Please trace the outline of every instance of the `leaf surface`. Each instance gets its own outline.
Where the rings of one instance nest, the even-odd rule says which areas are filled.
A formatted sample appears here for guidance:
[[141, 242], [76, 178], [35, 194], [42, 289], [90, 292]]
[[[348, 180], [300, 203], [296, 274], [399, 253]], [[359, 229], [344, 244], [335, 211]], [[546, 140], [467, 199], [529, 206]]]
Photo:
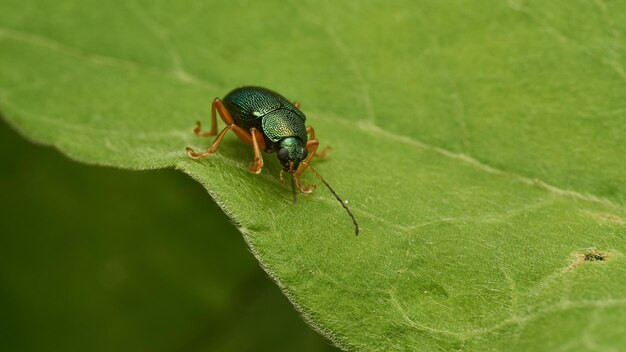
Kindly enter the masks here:
[[[206, 194], [198, 183], [172, 169], [142, 173], [114, 168], [94, 167], [72, 161], [51, 148], [35, 145], [21, 138], [0, 120], [0, 184], [2, 188], [0, 209], [0, 351], [23, 352], [29, 351], [66, 352], [157, 351], [189, 350], [200, 351], [335, 351], [326, 341], [303, 322], [285, 297], [257, 264], [229, 219]], [[198, 219], [208, 222], [219, 236], [208, 236]]]
[[[625, 344], [626, 286], [623, 255], [626, 232], [626, 104], [625, 54], [626, 8], [622, 3], [598, 1], [407, 1], [250, 3], [244, 0], [228, 2], [33, 2], [4, 1], [0, 6], [0, 109], [12, 124], [35, 141], [53, 145], [79, 161], [135, 169], [176, 167], [199, 181], [238, 225], [255, 256], [311, 324], [344, 348], [375, 350], [491, 349], [524, 350], [615, 349]], [[260, 176], [246, 172], [253, 151], [229, 135], [216, 154], [197, 162], [187, 159], [183, 147], [205, 148], [211, 143], [190, 133], [195, 119], [208, 123], [212, 98], [246, 83], [267, 86], [300, 103], [322, 144], [332, 146], [332, 157], [314, 165], [348, 203], [362, 226], [362, 234], [356, 239], [345, 211], [321, 185], [314, 194], [300, 197], [297, 206], [291, 205], [289, 188], [278, 181], [279, 166], [273, 155], [265, 155], [266, 165]]]

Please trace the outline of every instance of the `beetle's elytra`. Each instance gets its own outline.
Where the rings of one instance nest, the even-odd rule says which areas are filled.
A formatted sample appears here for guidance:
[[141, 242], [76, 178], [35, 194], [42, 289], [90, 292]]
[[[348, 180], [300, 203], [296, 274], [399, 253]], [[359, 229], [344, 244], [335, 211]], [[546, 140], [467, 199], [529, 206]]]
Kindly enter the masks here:
[[[201, 134], [201, 124], [197, 122], [193, 132], [197, 135], [203, 137], [217, 136], [211, 146], [205, 152], [197, 153], [190, 147], [186, 148], [188, 156], [193, 159], [197, 159], [208, 156], [216, 152], [222, 139], [227, 132], [232, 130], [242, 142], [252, 145], [254, 153], [254, 159], [248, 169], [254, 173], [259, 173], [263, 167], [263, 160], [261, 152], [272, 153], [276, 152], [282, 167], [280, 176], [282, 181], [284, 171], [291, 175], [292, 188], [295, 202], [296, 198], [294, 182], [303, 193], [312, 193], [314, 186], [303, 186], [300, 177], [306, 169], [310, 169], [326, 186], [346, 210], [354, 223], [356, 236], [360, 230], [355, 218], [347, 206], [324, 179], [309, 163], [314, 156], [322, 158], [326, 156], [326, 150], [316, 154], [319, 143], [315, 136], [315, 130], [310, 126], [305, 126], [306, 118], [297, 102], [292, 103], [281, 95], [271, 90], [260, 87], [247, 86], [235, 89], [226, 95], [222, 100], [215, 98], [212, 105], [211, 131]], [[217, 134], [217, 112], [227, 126]]]

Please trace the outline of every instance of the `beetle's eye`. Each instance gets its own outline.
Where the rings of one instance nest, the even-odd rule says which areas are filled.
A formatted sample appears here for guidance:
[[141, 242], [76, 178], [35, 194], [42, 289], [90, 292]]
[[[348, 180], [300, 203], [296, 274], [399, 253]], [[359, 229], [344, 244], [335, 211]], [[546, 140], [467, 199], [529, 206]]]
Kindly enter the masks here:
[[286, 148], [282, 148], [277, 152], [279, 160], [286, 160], [288, 158], [289, 154], [287, 149]]

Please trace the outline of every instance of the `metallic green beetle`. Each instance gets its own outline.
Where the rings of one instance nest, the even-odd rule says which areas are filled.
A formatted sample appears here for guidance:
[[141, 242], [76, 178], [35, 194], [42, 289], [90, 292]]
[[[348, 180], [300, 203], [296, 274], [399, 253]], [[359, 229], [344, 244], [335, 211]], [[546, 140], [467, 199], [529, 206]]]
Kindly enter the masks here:
[[[195, 134], [202, 137], [217, 136], [215, 140], [207, 150], [201, 153], [197, 153], [190, 147], [185, 148], [189, 157], [196, 159], [208, 156], [217, 151], [220, 143], [226, 132], [232, 130], [242, 142], [253, 145], [254, 159], [248, 169], [254, 173], [259, 173], [263, 167], [262, 151], [269, 153], [276, 152], [282, 167], [280, 176], [282, 182], [284, 172], [290, 173], [294, 204], [296, 200], [295, 183], [302, 193], [311, 193], [316, 185], [308, 186], [303, 186], [299, 176], [308, 168], [320, 179], [346, 210], [354, 223], [356, 236], [360, 230], [355, 218], [347, 206], [324, 179], [310, 164], [310, 160], [315, 156], [322, 158], [326, 156], [326, 150], [316, 154], [319, 143], [315, 136], [315, 131], [311, 126], [305, 127], [306, 117], [299, 108], [299, 102], [292, 103], [279, 94], [266, 88], [248, 86], [235, 89], [226, 95], [223, 100], [215, 98], [212, 105], [211, 131], [202, 134], [199, 120], [194, 129]], [[217, 135], [217, 119], [216, 112], [227, 125], [221, 132]]]

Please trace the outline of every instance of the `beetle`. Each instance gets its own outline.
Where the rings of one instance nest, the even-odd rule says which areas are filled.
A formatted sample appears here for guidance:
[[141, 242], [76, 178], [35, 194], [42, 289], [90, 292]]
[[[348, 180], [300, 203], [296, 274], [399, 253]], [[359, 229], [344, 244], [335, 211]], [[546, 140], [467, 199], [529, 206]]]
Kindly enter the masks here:
[[[324, 184], [340, 203], [347, 212], [355, 227], [355, 233], [358, 237], [359, 229], [357, 221], [348, 207], [328, 183], [309, 163], [314, 156], [326, 157], [326, 150], [316, 154], [319, 144], [312, 126], [305, 126], [306, 118], [298, 102], [291, 102], [276, 92], [266, 88], [251, 86], [244, 86], [233, 90], [222, 99], [215, 98], [212, 104], [211, 128], [209, 132], [201, 133], [201, 122], [197, 121], [193, 131], [196, 136], [204, 137], [217, 136], [212, 144], [205, 152], [197, 153], [190, 147], [185, 148], [190, 158], [195, 159], [206, 157], [216, 152], [225, 134], [232, 130], [241, 141], [253, 146], [254, 158], [249, 167], [249, 171], [256, 174], [260, 173], [264, 165], [261, 152], [276, 153], [282, 168], [279, 176], [282, 182], [284, 171], [290, 175], [294, 204], [296, 200], [295, 182], [302, 193], [311, 193], [316, 185], [303, 186], [300, 178], [305, 169], [310, 169]], [[227, 125], [218, 134], [217, 129], [217, 113]]]

